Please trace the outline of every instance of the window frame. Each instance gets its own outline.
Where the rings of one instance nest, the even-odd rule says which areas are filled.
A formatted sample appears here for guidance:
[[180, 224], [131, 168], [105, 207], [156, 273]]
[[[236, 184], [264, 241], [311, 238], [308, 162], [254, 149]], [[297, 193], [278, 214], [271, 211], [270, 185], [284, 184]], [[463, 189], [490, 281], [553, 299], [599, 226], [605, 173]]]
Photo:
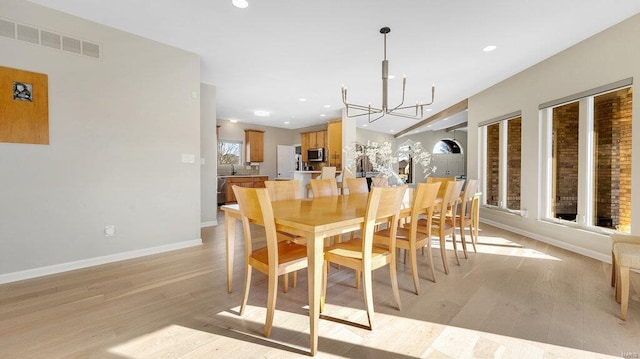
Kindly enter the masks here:
[[[633, 87], [632, 79], [626, 79], [557, 100], [539, 105], [541, 160], [540, 182], [541, 186], [539, 218], [544, 221], [563, 225], [601, 234], [626, 233], [618, 230], [599, 226], [594, 221], [595, 206], [594, 201], [596, 196], [594, 179], [595, 167], [595, 98], [605, 94]], [[552, 210], [553, 176], [553, 109], [576, 101], [579, 107], [578, 132], [578, 167], [577, 210], [575, 222], [553, 217], [551, 214]]]
[[[216, 159], [218, 167], [219, 166], [221, 166], [242, 165], [242, 164], [244, 160], [244, 153], [243, 149], [244, 145], [244, 142], [240, 140], [234, 140], [218, 139], [217, 144], [218, 154]], [[220, 152], [221, 144], [222, 144], [225, 143], [237, 144], [240, 152], [238, 158], [238, 162], [233, 164], [229, 163], [220, 163]]]
[[[478, 131], [480, 139], [481, 149], [480, 159], [482, 164], [481, 169], [481, 193], [482, 191], [481, 203], [483, 207], [510, 213], [521, 215], [525, 215], [528, 211], [521, 204], [520, 209], [511, 209], [507, 207], [508, 200], [508, 196], [507, 184], [509, 180], [507, 177], [508, 125], [509, 121], [519, 118], [521, 123], [520, 147], [522, 152], [522, 116], [521, 111], [516, 111], [478, 124]], [[488, 150], [488, 126], [499, 124], [498, 173], [498, 205], [495, 205], [487, 203], [488, 187], [487, 175], [488, 171], [487, 161], [489, 157]], [[520, 183], [522, 183], [522, 161], [520, 164]], [[519, 196], [522, 198], [522, 191]]]

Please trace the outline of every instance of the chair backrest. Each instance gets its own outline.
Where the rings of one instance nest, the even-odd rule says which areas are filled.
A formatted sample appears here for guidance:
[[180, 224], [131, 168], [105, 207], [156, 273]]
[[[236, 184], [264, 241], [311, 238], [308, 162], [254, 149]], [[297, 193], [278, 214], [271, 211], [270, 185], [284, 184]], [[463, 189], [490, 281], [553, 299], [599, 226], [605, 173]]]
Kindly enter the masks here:
[[448, 181], [446, 188], [445, 195], [443, 198], [443, 203], [448, 207], [453, 209], [456, 205], [460, 198], [460, 194], [465, 181], [461, 180], [462, 181]]
[[461, 200], [460, 211], [460, 215], [464, 217], [470, 217], [471, 213], [471, 205], [474, 198], [477, 192], [477, 180], [473, 179], [466, 180], [466, 185], [463, 192]]
[[430, 236], [432, 218], [438, 192], [443, 183], [439, 182], [435, 182], [433, 183], [418, 183], [416, 187], [416, 191], [411, 214], [411, 227], [410, 229], [412, 233], [417, 233], [418, 217], [422, 215], [427, 215], [427, 227], [428, 235]]
[[362, 246], [363, 260], [367, 260], [371, 258], [373, 241], [376, 223], [386, 222], [390, 223], [390, 240], [389, 244], [392, 254], [395, 248], [395, 243], [400, 210], [407, 185], [394, 187], [373, 187], [369, 194], [362, 232]]
[[311, 179], [310, 183], [314, 198], [320, 197], [333, 196], [338, 196], [337, 183], [335, 177], [334, 178], [322, 179]]
[[455, 181], [455, 177], [434, 177], [428, 176], [426, 182], [429, 183], [437, 183], [435, 182], [442, 183], [440, 187], [437, 197], [439, 198], [443, 198], [445, 193], [446, 187], [446, 183], [449, 181]]
[[291, 180], [289, 181], [266, 181], [264, 182], [267, 189], [270, 197], [272, 201], [288, 200], [293, 199], [302, 199], [302, 192], [299, 180]]
[[389, 187], [388, 183], [388, 179], [384, 177], [372, 177], [372, 187]]
[[274, 215], [268, 191], [266, 188], [248, 188], [235, 185], [232, 188], [235, 194], [239, 206], [244, 233], [245, 247], [245, 252], [248, 259], [252, 252], [252, 241], [250, 223], [253, 223], [264, 226], [266, 239], [269, 263], [278, 263], [277, 236]]
[[323, 167], [321, 170], [320, 180], [321, 179], [337, 178], [336, 177], [336, 167]]
[[349, 177], [351, 178], [345, 178], [346, 185], [348, 189], [349, 193], [367, 193], [370, 191], [369, 190], [366, 178], [362, 177], [358, 178]]

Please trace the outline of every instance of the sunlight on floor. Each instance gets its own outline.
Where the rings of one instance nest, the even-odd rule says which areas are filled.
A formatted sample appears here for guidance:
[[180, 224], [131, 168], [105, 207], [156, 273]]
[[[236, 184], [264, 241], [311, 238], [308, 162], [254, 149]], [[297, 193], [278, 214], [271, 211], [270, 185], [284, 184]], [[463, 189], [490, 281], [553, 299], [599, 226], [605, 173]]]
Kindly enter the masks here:
[[[513, 256], [525, 258], [540, 259], [560, 261], [560, 259], [550, 255], [541, 252], [531, 248], [526, 248], [519, 244], [505, 238], [496, 236], [484, 236], [480, 233], [477, 244], [477, 252], [481, 253], [499, 255]], [[470, 237], [467, 235], [467, 249], [473, 251], [472, 247], [470, 243]]]
[[[547, 358], [551, 357], [574, 358], [615, 358], [607, 355], [500, 335], [394, 316], [376, 313], [376, 329], [372, 331], [322, 320], [320, 324], [319, 352], [316, 357], [350, 356], [354, 345], [361, 348], [355, 351], [360, 353], [395, 354], [406, 357], [495, 358]], [[211, 324], [230, 334], [215, 334], [174, 324], [139, 337], [110, 349], [110, 353], [129, 358], [184, 357], [248, 357], [256, 356], [273, 357], [296, 357], [308, 349], [277, 339], [286, 331], [301, 331], [301, 334], [308, 335], [308, 318], [303, 315], [277, 310], [274, 330], [283, 324], [290, 324], [270, 338], [263, 337], [251, 329], [263, 326], [265, 307], [247, 306], [245, 317], [238, 317], [235, 308], [215, 315]]]

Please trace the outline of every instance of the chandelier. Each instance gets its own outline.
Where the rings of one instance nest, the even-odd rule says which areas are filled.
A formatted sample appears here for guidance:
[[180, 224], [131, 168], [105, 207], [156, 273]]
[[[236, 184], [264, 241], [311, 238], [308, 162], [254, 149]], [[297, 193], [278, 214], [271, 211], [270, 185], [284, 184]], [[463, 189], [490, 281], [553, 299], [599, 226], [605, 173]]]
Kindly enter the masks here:
[[[431, 101], [427, 103], [421, 103], [419, 102], [414, 105], [407, 106], [403, 106], [405, 97], [406, 79], [406, 75], [403, 76], [402, 89], [402, 99], [399, 105], [392, 108], [388, 108], [388, 61], [386, 58], [386, 36], [390, 31], [390, 27], [384, 27], [380, 29], [380, 33], [384, 35], [384, 58], [382, 62], [382, 104], [381, 108], [372, 107], [370, 103], [368, 106], [349, 103], [347, 99], [347, 88], [342, 85], [342, 99], [347, 111], [347, 117], [368, 116], [368, 122], [371, 123], [381, 118], [386, 115], [390, 115], [408, 118], [417, 119], [423, 117], [424, 107], [432, 104], [435, 92], [435, 85], [432, 85], [431, 96]], [[398, 112], [405, 110], [414, 110], [415, 114]], [[350, 114], [350, 110], [356, 110], [356, 114]], [[372, 120], [372, 115], [375, 117]]]

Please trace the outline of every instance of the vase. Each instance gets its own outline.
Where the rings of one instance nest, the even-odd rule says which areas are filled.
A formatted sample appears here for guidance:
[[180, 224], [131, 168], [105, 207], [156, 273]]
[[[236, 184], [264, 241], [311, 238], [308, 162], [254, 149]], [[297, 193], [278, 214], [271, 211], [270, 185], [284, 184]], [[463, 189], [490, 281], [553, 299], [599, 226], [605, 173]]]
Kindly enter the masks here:
[[400, 177], [396, 170], [394, 170], [390, 163], [379, 168], [378, 172], [372, 179], [371, 186], [376, 187], [393, 187], [400, 186], [405, 184], [404, 180]]

